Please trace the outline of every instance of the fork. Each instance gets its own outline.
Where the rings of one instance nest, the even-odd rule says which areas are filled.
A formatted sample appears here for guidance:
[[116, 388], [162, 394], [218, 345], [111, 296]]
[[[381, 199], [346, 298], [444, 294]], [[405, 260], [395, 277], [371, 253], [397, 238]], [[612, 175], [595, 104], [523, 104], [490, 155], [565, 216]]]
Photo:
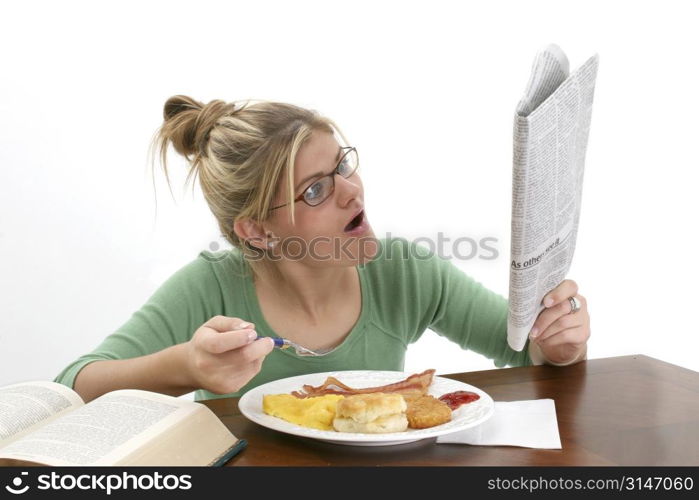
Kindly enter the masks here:
[[[302, 356], [322, 356], [333, 350], [331, 349], [323, 349], [314, 351], [304, 347], [296, 343], [284, 338], [272, 338], [274, 342], [275, 347], [284, 350], [290, 348], [294, 349], [297, 355]], [[256, 340], [264, 337], [258, 336]]]

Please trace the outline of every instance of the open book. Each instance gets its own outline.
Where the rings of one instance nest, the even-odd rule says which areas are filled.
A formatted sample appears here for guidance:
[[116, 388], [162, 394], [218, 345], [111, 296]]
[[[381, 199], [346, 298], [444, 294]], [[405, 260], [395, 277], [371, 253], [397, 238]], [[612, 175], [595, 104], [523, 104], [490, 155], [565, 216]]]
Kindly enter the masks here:
[[598, 54], [592, 56], [570, 76], [567, 57], [557, 45], [549, 45], [537, 53], [525, 94], [516, 108], [514, 128], [511, 241], [508, 329], [508, 345], [518, 351], [522, 351], [535, 320], [544, 308], [542, 300], [545, 295], [563, 281], [570, 267], [575, 247], [580, 213], [584, 166], [598, 63]]
[[137, 390], [119, 390], [108, 393], [85, 404], [77, 393], [64, 385], [46, 381], [34, 381], [0, 387], [0, 465], [32, 465], [69, 466], [221, 466], [246, 445], [246, 441], [236, 438], [210, 409], [202, 404], [153, 392]]

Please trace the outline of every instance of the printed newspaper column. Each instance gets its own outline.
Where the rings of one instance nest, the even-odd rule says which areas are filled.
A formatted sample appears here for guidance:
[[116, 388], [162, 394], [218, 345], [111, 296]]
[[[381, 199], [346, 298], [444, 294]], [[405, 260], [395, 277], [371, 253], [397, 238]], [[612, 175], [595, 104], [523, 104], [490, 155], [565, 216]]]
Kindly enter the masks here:
[[570, 267], [575, 247], [581, 203], [585, 155], [587, 146], [598, 61], [596, 53], [570, 76], [567, 57], [559, 47], [553, 44], [545, 47], [535, 57], [530, 78], [523, 97], [517, 106], [514, 123], [512, 192], [512, 206], [508, 330], [508, 343], [513, 350], [523, 350], [534, 322], [543, 308], [543, 296], [563, 281]]

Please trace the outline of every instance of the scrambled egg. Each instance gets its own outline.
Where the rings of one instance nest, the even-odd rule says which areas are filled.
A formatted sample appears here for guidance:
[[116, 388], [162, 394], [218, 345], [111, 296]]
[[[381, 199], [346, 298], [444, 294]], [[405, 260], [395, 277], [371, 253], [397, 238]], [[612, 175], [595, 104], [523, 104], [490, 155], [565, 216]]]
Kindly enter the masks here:
[[301, 426], [322, 430], [334, 430], [332, 424], [336, 411], [337, 402], [345, 396], [338, 395], [327, 395], [302, 399], [289, 394], [263, 395], [263, 412]]

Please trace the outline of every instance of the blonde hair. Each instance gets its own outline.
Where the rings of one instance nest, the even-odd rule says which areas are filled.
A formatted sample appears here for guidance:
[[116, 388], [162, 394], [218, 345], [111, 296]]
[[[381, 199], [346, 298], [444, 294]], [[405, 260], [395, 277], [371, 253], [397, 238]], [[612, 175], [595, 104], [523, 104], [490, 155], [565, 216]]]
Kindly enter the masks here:
[[[261, 250], [240, 239], [232, 228], [237, 220], [248, 218], [260, 222], [267, 220], [279, 180], [285, 169], [288, 200], [294, 200], [294, 169], [296, 154], [314, 130], [332, 133], [336, 131], [347, 145], [346, 138], [333, 121], [311, 110], [285, 103], [265, 101], [225, 102], [217, 99], [205, 104], [183, 95], [176, 95], [166, 100], [163, 111], [164, 122], [156, 133], [152, 145], [159, 149], [162, 166], [171, 190], [166, 160], [168, 145], [172, 144], [176, 152], [184, 156], [190, 165], [185, 184], [198, 176], [205, 199], [217, 222], [222, 234], [231, 245], [241, 250], [245, 260], [255, 274], [262, 275], [269, 270], [273, 276], [278, 271], [266, 254], [259, 258]], [[293, 201], [290, 212], [291, 225], [295, 223]]]

